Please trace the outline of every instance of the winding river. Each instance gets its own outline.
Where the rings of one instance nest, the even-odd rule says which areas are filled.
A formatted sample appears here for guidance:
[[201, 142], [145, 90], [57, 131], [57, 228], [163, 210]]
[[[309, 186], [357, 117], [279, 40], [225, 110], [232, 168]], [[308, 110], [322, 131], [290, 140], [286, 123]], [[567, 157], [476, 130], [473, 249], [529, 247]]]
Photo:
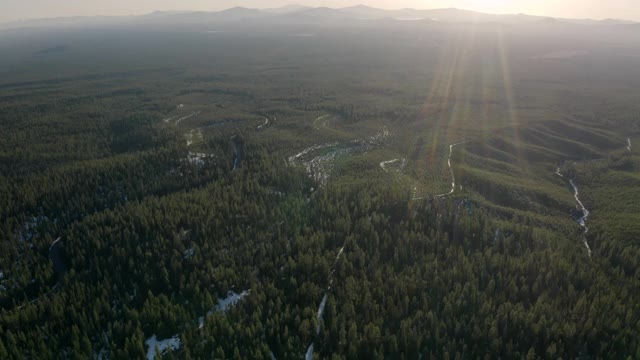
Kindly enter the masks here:
[[[328, 297], [329, 292], [333, 284], [335, 269], [336, 265], [340, 258], [343, 253], [346, 243], [346, 241], [339, 251], [336, 257], [333, 268], [329, 276], [329, 285], [322, 299], [317, 312], [317, 321], [316, 336], [320, 335], [321, 326]], [[314, 343], [312, 342], [307, 349], [305, 356], [305, 360], [313, 360], [314, 348]]]
[[52, 262], [54, 267], [54, 271], [57, 276], [58, 282], [62, 281], [63, 278], [67, 270], [63, 257], [62, 252], [61, 241], [61, 237], [59, 237], [50, 245], [49, 252], [49, 256]]
[[[577, 221], [583, 229], [583, 243], [587, 251], [589, 258], [591, 258], [591, 250], [587, 240], [586, 236], [589, 230], [589, 229], [586, 225], [590, 212], [583, 204], [579, 197], [579, 190], [574, 180], [569, 178], [569, 182], [573, 189], [574, 193], [574, 197], [582, 215]], [[557, 168], [556, 175], [557, 175], [564, 179], [565, 178], [560, 171], [560, 168]]]
[[454, 147], [468, 142], [470, 140], [466, 140], [453, 144], [449, 145], [449, 150], [448, 165], [452, 181], [451, 184], [451, 189], [449, 192], [441, 194], [435, 195], [435, 197], [444, 197], [450, 195], [452, 195], [455, 191], [456, 186], [455, 181], [455, 176], [451, 163], [451, 159]]
[[242, 144], [239, 140], [239, 139], [238, 135], [233, 135], [231, 138], [232, 143], [234, 150], [234, 156], [233, 167], [232, 171], [236, 171], [240, 166], [242, 157], [243, 150], [242, 148]]

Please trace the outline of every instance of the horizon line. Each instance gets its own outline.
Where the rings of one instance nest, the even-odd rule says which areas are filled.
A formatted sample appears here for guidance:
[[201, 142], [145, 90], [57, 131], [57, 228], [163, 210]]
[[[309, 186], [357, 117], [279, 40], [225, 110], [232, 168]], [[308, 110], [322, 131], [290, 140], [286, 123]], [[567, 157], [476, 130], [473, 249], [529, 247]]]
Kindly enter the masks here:
[[103, 14], [85, 15], [66, 15], [51, 17], [37, 17], [8, 20], [0, 20], [0, 24], [6, 24], [30, 21], [66, 19], [78, 18], [109, 17], [113, 18], [120, 17], [139, 17], [159, 13], [181, 12], [188, 13], [217, 13], [227, 11], [234, 9], [261, 10], [259, 11], [281, 9], [289, 7], [298, 7], [308, 9], [324, 9], [341, 10], [359, 7], [363, 7], [375, 10], [390, 11], [419, 11], [452, 10], [465, 11], [485, 15], [510, 16], [526, 16], [539, 17], [558, 20], [569, 20], [598, 21], [602, 22], [607, 20], [629, 22], [640, 24], [640, 20], [619, 18], [614, 18], [566, 17], [519, 12], [520, 13], [504, 12], [486, 12], [458, 7], [415, 8], [411, 7], [399, 8], [382, 8], [366, 5], [361, 3], [354, 5], [343, 7], [315, 6], [307, 6], [294, 3], [284, 5], [275, 7], [257, 7], [235, 6], [219, 10], [196, 10], [190, 9], [153, 10], [149, 12], [124, 14], [115, 14], [107, 15]]

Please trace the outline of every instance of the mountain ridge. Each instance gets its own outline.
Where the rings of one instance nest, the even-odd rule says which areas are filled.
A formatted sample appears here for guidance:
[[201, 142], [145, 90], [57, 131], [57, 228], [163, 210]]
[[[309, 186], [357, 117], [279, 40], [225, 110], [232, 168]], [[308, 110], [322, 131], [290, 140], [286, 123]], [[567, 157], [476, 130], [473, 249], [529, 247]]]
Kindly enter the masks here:
[[576, 19], [522, 14], [492, 14], [457, 8], [447, 8], [419, 9], [409, 8], [390, 10], [377, 8], [362, 4], [342, 8], [320, 7], [311, 7], [293, 4], [280, 7], [260, 9], [238, 6], [218, 11], [167, 10], [138, 15], [118, 15], [75, 16], [19, 20], [7, 22], [0, 22], [0, 28], [7, 29], [13, 29], [33, 27], [62, 26], [80, 26], [94, 23], [101, 25], [136, 22], [137, 19], [145, 22], [166, 20], [170, 23], [181, 22], [203, 22], [214, 21], [225, 22], [256, 19], [285, 20], [294, 20], [299, 15], [298, 21], [307, 19], [322, 20], [343, 20], [352, 19], [357, 20], [392, 19], [405, 20], [409, 19], [418, 20], [436, 20], [440, 22], [455, 23], [498, 23], [513, 24], [557, 21], [570, 24], [601, 26], [635, 25], [640, 23], [633, 21], [614, 19], [609, 18], [600, 20], [590, 19]]

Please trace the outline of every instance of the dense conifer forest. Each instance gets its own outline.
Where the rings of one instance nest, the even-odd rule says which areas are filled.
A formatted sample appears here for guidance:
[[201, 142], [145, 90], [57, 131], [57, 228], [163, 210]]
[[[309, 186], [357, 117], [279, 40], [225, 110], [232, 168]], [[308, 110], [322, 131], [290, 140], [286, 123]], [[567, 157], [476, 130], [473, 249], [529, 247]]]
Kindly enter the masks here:
[[593, 50], [593, 58], [539, 60], [535, 55], [573, 43], [577, 34], [547, 28], [531, 35], [530, 29], [398, 23], [364, 29], [358, 26], [314, 27], [312, 36], [290, 36], [290, 26], [257, 35], [139, 28], [99, 30], [59, 29], [46, 36], [34, 30], [0, 34], [0, 69], [0, 359], [294, 359], [309, 356], [320, 359], [475, 359], [640, 358], [640, 156], [633, 145], [639, 138], [638, 65], [616, 52], [623, 45], [640, 52], [628, 32], [616, 42], [586, 41], [579, 46]]

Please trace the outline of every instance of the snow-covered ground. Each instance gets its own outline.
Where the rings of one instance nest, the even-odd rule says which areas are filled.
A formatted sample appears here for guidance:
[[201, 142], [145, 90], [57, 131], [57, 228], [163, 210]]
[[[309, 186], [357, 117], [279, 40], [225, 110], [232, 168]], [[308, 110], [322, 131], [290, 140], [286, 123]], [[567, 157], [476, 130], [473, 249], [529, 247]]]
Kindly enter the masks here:
[[269, 124], [269, 118], [265, 118], [265, 122], [257, 127], [258, 130]]
[[327, 114], [316, 118], [313, 123], [315, 130], [320, 130], [321, 127], [326, 127], [327, 123], [327, 121], [324, 122], [322, 126], [318, 126], [317, 122], [319, 121], [327, 118], [331, 116]]
[[386, 172], [389, 172], [388, 167], [390, 165], [395, 163], [400, 162], [400, 164], [397, 168], [396, 171], [400, 171], [406, 165], [407, 161], [405, 158], [397, 158], [399, 159], [394, 159], [386, 161], [384, 161], [379, 164], [382, 169]]
[[[226, 298], [219, 298], [218, 303], [214, 311], [224, 312], [232, 306], [236, 305], [240, 300], [249, 295], [251, 291], [250, 290], [245, 290], [238, 294], [233, 291], [229, 291]], [[213, 314], [213, 310], [208, 313], [209, 314]]]
[[197, 166], [201, 166], [205, 164], [205, 159], [212, 158], [213, 156], [206, 153], [202, 153], [190, 152], [189, 153], [187, 157], [187, 161], [192, 164]]
[[168, 349], [175, 350], [179, 349], [182, 346], [180, 338], [176, 335], [168, 339], [161, 340], [157, 340], [156, 335], [153, 335], [151, 338], [147, 339], [145, 343], [148, 347], [147, 354], [147, 360], [154, 360], [156, 357], [156, 350], [162, 354], [166, 353]]
[[315, 145], [307, 148], [303, 150], [299, 153], [295, 155], [289, 157], [289, 163], [293, 163], [300, 158], [305, 155], [313, 151], [314, 151], [338, 145], [338, 143], [329, 143], [327, 144]]
[[22, 241], [31, 241], [37, 234], [36, 229], [44, 223], [50, 219], [46, 216], [36, 216], [38, 217], [33, 217], [28, 221], [27, 221], [22, 225], [21, 230], [18, 231], [16, 235], [17, 240]]
[[[174, 350], [179, 349], [182, 345], [181, 341], [178, 334], [177, 334], [170, 338], [162, 340], [158, 340], [155, 334], [145, 342], [148, 347], [147, 354], [147, 359], [151, 360], [155, 359], [157, 347], [161, 354], [163, 354], [169, 349]], [[249, 290], [245, 290], [240, 293], [236, 293], [233, 291], [229, 291], [226, 298], [218, 298], [218, 303], [215, 308], [207, 313], [207, 316], [211, 315], [215, 312], [224, 312], [232, 306], [236, 305], [242, 299], [250, 294], [250, 288]], [[198, 317], [198, 329], [200, 329], [204, 326], [205, 316]]]
[[195, 252], [195, 248], [192, 246], [184, 252], [184, 259], [188, 259], [194, 256]]
[[109, 358], [109, 350], [106, 348], [102, 348], [98, 353], [94, 353], [93, 359], [96, 360], [108, 360]]
[[191, 146], [195, 140], [202, 141], [203, 139], [202, 132], [202, 128], [197, 128], [192, 130], [185, 134], [184, 135], [184, 136], [187, 141], [187, 147]]
[[390, 132], [384, 127], [382, 131], [372, 136], [343, 143], [330, 143], [315, 145], [311, 146], [288, 158], [288, 163], [291, 164], [299, 163], [306, 167], [307, 174], [322, 185], [326, 184], [330, 176], [336, 158], [343, 156], [366, 152], [380, 145], [384, 140], [390, 136]]
[[198, 329], [200, 329], [204, 326], [204, 322], [207, 316], [211, 316], [216, 312], [224, 312], [231, 307], [235, 305], [241, 300], [250, 294], [251, 290], [250, 289], [240, 292], [242, 293], [237, 293], [233, 291], [229, 291], [226, 298], [218, 298], [218, 303], [215, 308], [207, 312], [206, 316], [202, 316], [198, 318]]
[[178, 118], [175, 122], [175, 125], [179, 125], [179, 123], [192, 117], [199, 115], [202, 112], [200, 111], [196, 111], [198, 112], [193, 112], [190, 114], [186, 116]]

